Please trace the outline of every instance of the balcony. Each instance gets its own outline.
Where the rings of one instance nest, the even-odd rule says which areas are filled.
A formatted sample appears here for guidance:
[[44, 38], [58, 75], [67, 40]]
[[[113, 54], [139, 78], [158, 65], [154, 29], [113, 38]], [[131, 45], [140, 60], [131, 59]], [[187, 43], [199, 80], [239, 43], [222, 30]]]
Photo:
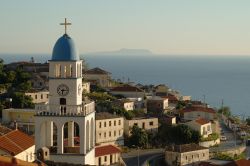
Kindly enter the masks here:
[[41, 116], [85, 116], [95, 111], [95, 104], [94, 102], [90, 102], [88, 103], [84, 103], [81, 105], [48, 105], [46, 109], [42, 110], [38, 110], [38, 111], [36, 115]]

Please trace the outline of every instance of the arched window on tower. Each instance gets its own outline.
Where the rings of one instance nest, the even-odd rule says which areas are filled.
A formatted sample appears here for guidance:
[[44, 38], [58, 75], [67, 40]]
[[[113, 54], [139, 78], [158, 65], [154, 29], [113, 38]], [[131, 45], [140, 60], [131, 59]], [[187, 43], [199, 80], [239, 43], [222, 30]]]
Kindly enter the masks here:
[[58, 69], [59, 73], [58, 71], [58, 77], [61, 77], [61, 69], [62, 71], [61, 66], [62, 65], [58, 64], [59, 68], [58, 66], [59, 70]]
[[73, 69], [71, 64], [70, 66], [70, 77], [74, 76], [73, 75]]
[[63, 73], [64, 71], [64, 78], [68, 77], [67, 76], [67, 66], [65, 64], [64, 69]]
[[61, 77], [61, 65], [60, 64], [56, 64], [55, 67], [55, 77]]
[[60, 98], [60, 105], [66, 105], [66, 98]]
[[61, 113], [61, 114], [65, 114], [66, 112], [66, 98], [60, 98], [60, 106], [61, 104], [60, 108], [61, 110], [60, 109]]
[[82, 77], [82, 66], [83, 65], [79, 64], [80, 68], [80, 77]]
[[77, 65], [77, 77], [79, 77], [80, 73], [80, 68], [78, 63]]

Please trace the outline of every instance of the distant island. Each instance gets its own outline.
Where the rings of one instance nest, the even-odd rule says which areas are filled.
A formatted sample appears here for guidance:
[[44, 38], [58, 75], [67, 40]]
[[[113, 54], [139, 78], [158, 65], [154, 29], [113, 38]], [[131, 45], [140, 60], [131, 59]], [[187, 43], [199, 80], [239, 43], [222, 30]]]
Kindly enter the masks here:
[[113, 51], [109, 51], [97, 52], [84, 53], [83, 55], [150, 55], [154, 54], [149, 50], [145, 49], [135, 49], [121, 48], [123, 49]]

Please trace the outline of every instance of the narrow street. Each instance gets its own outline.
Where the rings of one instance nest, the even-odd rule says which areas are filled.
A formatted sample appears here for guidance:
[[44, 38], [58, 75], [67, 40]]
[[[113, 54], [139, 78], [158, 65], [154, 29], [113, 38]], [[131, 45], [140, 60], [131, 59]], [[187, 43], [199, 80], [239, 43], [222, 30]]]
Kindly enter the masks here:
[[[134, 150], [134, 151], [122, 154], [122, 157], [124, 161], [127, 164], [125, 165], [132, 166], [136, 166], [140, 165], [140, 166], [149, 158], [153, 156], [162, 154], [163, 153], [163, 149], [151, 149], [147, 150], [139, 150], [139, 154], [137, 150]], [[139, 163], [138, 160], [138, 155], [139, 157]]]
[[223, 134], [221, 134], [227, 138], [227, 140], [225, 141], [221, 141], [220, 145], [217, 147], [213, 147], [209, 148], [211, 152], [212, 151], [217, 152], [227, 149], [234, 148], [234, 147], [242, 145], [242, 141], [236, 138], [236, 133], [235, 133], [231, 130], [228, 128], [227, 127], [224, 123], [221, 122], [220, 124]]

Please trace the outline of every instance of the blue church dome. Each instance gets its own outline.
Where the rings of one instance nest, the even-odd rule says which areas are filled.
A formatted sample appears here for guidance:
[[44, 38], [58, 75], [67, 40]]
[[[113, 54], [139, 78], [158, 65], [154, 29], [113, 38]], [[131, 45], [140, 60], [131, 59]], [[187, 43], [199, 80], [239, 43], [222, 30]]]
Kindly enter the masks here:
[[67, 34], [64, 34], [63, 36], [58, 39], [53, 49], [52, 58], [52, 60], [57, 61], [72, 61], [79, 60], [79, 56], [76, 50], [74, 42]]

